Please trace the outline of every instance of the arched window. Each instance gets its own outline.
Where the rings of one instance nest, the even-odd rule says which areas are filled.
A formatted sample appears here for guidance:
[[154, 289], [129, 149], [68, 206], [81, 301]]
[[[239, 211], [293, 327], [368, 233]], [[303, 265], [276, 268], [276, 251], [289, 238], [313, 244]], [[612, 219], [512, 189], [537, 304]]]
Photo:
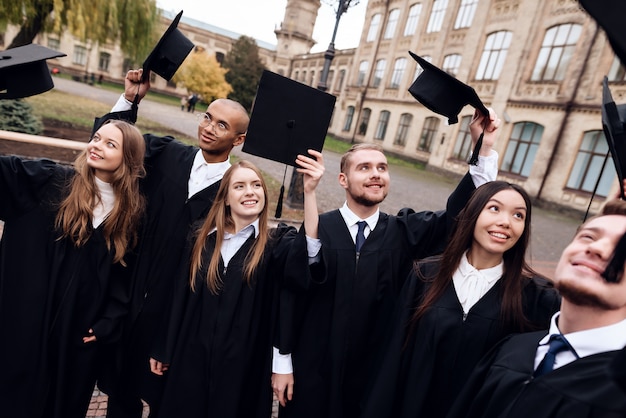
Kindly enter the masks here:
[[470, 157], [473, 150], [472, 147], [472, 143], [471, 134], [469, 126], [471, 120], [471, 116], [465, 116], [460, 119], [459, 130], [455, 143], [453, 151], [452, 158], [468, 161]]
[[491, 34], [487, 37], [485, 45], [477, 71], [476, 78], [478, 80], [497, 80], [502, 70], [512, 38], [512, 33], [508, 31], [500, 31]]
[[471, 26], [476, 10], [478, 4], [478, 0], [462, 0], [461, 3], [454, 26], [454, 29], [467, 28]]
[[359, 69], [357, 81], [357, 86], [363, 86], [365, 82], [367, 72], [368, 68], [368, 62], [366, 61], [361, 61], [360, 66], [359, 64]]
[[380, 112], [379, 120], [378, 123], [374, 137], [374, 139], [380, 140], [384, 140], [384, 139], [387, 129], [390, 116], [390, 112], [385, 110]]
[[406, 58], [398, 58], [395, 62], [393, 71], [389, 87], [392, 88], [399, 88], [406, 66], [406, 62], [407, 62]]
[[394, 144], [396, 145], [405, 146], [406, 142], [407, 135], [412, 121], [413, 116], [408, 113], [403, 113], [400, 118], [398, 129], [396, 136], [394, 140]]
[[615, 178], [617, 177], [611, 155], [604, 164], [608, 151], [608, 146], [603, 130], [589, 131], [584, 133], [573, 168], [567, 183], [567, 188], [592, 193], [598, 182], [597, 195], [606, 197], [609, 193]]
[[365, 135], [367, 131], [368, 126], [371, 114], [371, 110], [370, 108], [366, 108], [362, 110], [361, 119], [360, 124], [359, 122], [358, 133], [360, 135]]
[[419, 3], [413, 5], [410, 7], [403, 35], [406, 36], [412, 36], [416, 31], [419, 20], [420, 14], [421, 16], [422, 5]]
[[533, 73], [531, 79], [534, 81], [562, 81], [565, 77], [566, 70], [574, 54], [577, 42], [580, 37], [582, 30], [582, 26], [577, 24], [564, 24], [550, 28], [545, 34]]
[[366, 42], [371, 42], [375, 40], [377, 35], [381, 20], [381, 14], [375, 14], [372, 18], [366, 39]]
[[445, 15], [446, 7], [447, 9], [448, 0], [435, 0], [432, 9], [431, 13], [427, 27], [426, 32], [429, 33], [439, 32], [441, 30]]
[[393, 38], [395, 34], [400, 12], [399, 9], [394, 9], [390, 11], [388, 18], [383, 39], [389, 39]]
[[377, 87], [379, 86], [384, 75], [384, 71], [386, 66], [386, 60], [382, 59], [376, 62], [376, 66], [374, 72], [374, 76], [372, 82], [372, 87]]
[[423, 151], [430, 152], [431, 150], [432, 142], [438, 130], [440, 122], [439, 118], [433, 117], [428, 117], [424, 119], [424, 123], [420, 137], [417, 147], [418, 150]]
[[514, 125], [503, 159], [501, 170], [507, 172], [525, 177], [529, 176], [540, 142], [544, 129], [541, 125], [531, 122], [519, 122]]
[[343, 131], [350, 131], [355, 111], [355, 107], [353, 106], [348, 106], [346, 114], [345, 122], [344, 124]]

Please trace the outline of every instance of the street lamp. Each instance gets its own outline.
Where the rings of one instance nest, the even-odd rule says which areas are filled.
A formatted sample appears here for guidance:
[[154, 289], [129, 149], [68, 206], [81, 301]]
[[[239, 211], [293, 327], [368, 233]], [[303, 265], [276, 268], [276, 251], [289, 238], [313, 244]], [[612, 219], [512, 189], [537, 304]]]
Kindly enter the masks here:
[[[337, 3], [336, 18], [333, 33], [328, 48], [325, 53], [325, 60], [319, 83], [317, 88], [322, 91], [328, 91], [327, 81], [330, 67], [335, 55], [335, 46], [334, 44], [341, 16], [352, 6], [356, 6], [360, 0], [339, 0]], [[304, 200], [303, 191], [303, 176], [297, 172], [294, 166], [292, 173], [286, 204], [292, 208], [302, 209]]]

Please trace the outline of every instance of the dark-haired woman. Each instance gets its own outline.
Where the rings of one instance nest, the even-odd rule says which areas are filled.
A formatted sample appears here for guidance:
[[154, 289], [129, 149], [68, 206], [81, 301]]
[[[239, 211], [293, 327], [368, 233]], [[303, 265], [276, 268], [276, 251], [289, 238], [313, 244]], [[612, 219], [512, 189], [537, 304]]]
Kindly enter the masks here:
[[559, 296], [545, 279], [539, 278], [526, 263], [525, 256], [530, 239], [531, 203], [527, 193], [518, 186], [500, 181], [494, 181], [479, 187], [459, 215], [455, 229], [442, 256], [416, 263], [414, 271], [406, 282], [389, 346], [382, 358], [378, 374], [364, 403], [364, 417], [444, 417], [476, 364], [484, 354], [502, 338], [511, 333], [547, 328], [552, 314], [559, 309]]
[[120, 334], [119, 320], [125, 314], [128, 286], [115, 271], [124, 267], [124, 256], [136, 241], [136, 229], [145, 205], [139, 191], [139, 180], [144, 174], [143, 160], [145, 151], [145, 143], [139, 130], [126, 122], [111, 121], [98, 129], [71, 168], [48, 160], [24, 160], [14, 156], [0, 157], [0, 218], [5, 222], [0, 250], [0, 354], [3, 364], [0, 374], [0, 415], [15, 418], [82, 418], [86, 415], [96, 379], [97, 353], [102, 344], [115, 340]]
[[[157, 343], [151, 366], [153, 373], [165, 376], [165, 388], [158, 411], [151, 411], [151, 416], [165, 417], [224, 418], [268, 418], [272, 413], [272, 351], [278, 337], [276, 328], [280, 293], [284, 283], [283, 274], [296, 235], [295, 228], [281, 224], [271, 230], [268, 225], [267, 188], [260, 171], [251, 163], [244, 160], [236, 163], [226, 171], [211, 210], [196, 236], [190, 255], [190, 264], [185, 270], [175, 295], [164, 344]], [[317, 238], [317, 210], [314, 191], [324, 170], [321, 153], [309, 150], [313, 158], [298, 156], [299, 172], [304, 173], [305, 227], [307, 236]], [[306, 255], [301, 261], [303, 272], [308, 268]]]

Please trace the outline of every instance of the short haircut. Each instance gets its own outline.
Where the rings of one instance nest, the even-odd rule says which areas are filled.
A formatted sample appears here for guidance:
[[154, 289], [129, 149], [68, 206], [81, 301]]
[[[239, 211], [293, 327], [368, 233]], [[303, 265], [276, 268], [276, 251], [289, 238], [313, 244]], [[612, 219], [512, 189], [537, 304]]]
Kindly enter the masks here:
[[340, 173], [346, 173], [349, 164], [349, 160], [352, 155], [357, 151], [364, 150], [371, 150], [378, 151], [384, 154], [382, 146], [372, 143], [361, 143], [353, 145], [348, 151], [346, 151], [343, 155], [341, 159], [340, 166]]

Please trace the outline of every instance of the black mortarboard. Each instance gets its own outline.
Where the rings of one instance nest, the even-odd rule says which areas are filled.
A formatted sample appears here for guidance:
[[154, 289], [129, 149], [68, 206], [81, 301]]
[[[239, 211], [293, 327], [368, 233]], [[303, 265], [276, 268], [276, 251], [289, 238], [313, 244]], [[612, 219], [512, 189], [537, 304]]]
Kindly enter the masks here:
[[183, 62], [195, 45], [177, 29], [178, 23], [184, 11], [181, 11], [172, 22], [157, 44], [143, 64], [143, 82], [147, 79], [149, 72], [152, 71], [169, 81]]
[[611, 92], [608, 87], [608, 80], [605, 76], [603, 82], [602, 107], [602, 122], [605, 135], [618, 177], [621, 194], [620, 197], [626, 199], [623, 182], [626, 171], [626, 104], [616, 105], [612, 98]]
[[45, 60], [49, 59], [66, 56], [66, 54], [35, 44], [29, 44], [27, 45], [6, 50], [0, 52], [0, 99], [13, 99], [27, 97], [48, 91], [54, 87], [51, 75]]
[[626, 233], [620, 239], [617, 244], [614, 250], [612, 257], [605, 270], [602, 274], [602, 276], [607, 282], [616, 283], [620, 282], [624, 273], [624, 265], [626, 261]]
[[[422, 104], [427, 108], [436, 113], [448, 117], [448, 124], [454, 124], [458, 122], [458, 115], [464, 107], [469, 104], [478, 110], [485, 116], [489, 117], [489, 111], [482, 102], [473, 88], [469, 86], [410, 51], [409, 54], [416, 60], [423, 70], [409, 88], [409, 92]], [[470, 164], [476, 164], [480, 148], [482, 144], [482, 133], [473, 152]]]
[[623, 0], [580, 0], [581, 4], [586, 10], [597, 22], [604, 30], [615, 53], [619, 58], [624, 66], [626, 64], [626, 33], [624, 30], [624, 18], [626, 15], [626, 2]]
[[[335, 104], [336, 97], [332, 95], [269, 71], [265, 69], [260, 79], [252, 111], [248, 130], [242, 150], [248, 153], [292, 166], [296, 165], [295, 161], [298, 154], [307, 155], [307, 149], [314, 149], [321, 152]], [[278, 205], [282, 204], [283, 183]], [[277, 207], [277, 218], [281, 212]]]

